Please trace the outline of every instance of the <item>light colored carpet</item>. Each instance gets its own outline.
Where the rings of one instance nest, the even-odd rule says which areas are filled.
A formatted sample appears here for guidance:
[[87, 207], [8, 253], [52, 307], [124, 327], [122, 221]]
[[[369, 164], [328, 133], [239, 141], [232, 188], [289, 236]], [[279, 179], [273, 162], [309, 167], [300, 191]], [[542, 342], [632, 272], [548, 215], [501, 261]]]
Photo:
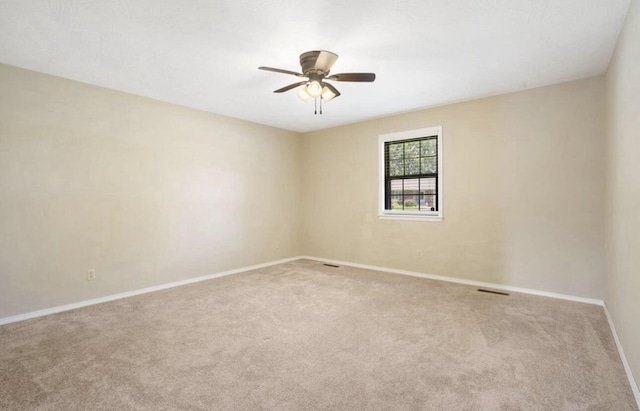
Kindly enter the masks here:
[[501, 296], [477, 292], [473, 287], [346, 267], [332, 268], [315, 261], [301, 260], [267, 268], [0, 327], [0, 409], [15, 410], [146, 409], [261, 410], [637, 410], [602, 307], [526, 295]]

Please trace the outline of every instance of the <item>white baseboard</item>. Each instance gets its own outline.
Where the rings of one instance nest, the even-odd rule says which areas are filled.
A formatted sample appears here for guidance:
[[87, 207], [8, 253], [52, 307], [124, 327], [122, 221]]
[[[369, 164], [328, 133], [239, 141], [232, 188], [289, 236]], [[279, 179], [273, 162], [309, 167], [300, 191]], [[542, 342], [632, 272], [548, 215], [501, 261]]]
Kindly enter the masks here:
[[635, 399], [639, 409], [640, 409], [640, 391], [627, 360], [622, 346], [616, 331], [614, 324], [607, 307], [604, 303], [604, 310], [612, 333], [623, 365], [628, 379], [634, 395]]
[[480, 287], [485, 287], [500, 290], [516, 292], [573, 301], [604, 306], [604, 302], [600, 300], [573, 296], [537, 290], [476, 281], [396, 269], [348, 262], [310, 256], [298, 256], [265, 263], [198, 277], [145, 288], [74, 303], [26, 313], [0, 319], [0, 325], [21, 321], [92, 305], [179, 286], [239, 273], [301, 259], [308, 259], [328, 263], [399, 274]]
[[298, 256], [270, 262], [226, 271], [222, 272], [174, 282], [116, 294], [98, 298], [54, 307], [16, 315], [0, 319], [0, 325], [8, 324], [71, 310], [83, 307], [143, 294], [175, 287], [257, 269], [301, 259], [306, 259], [341, 265], [387, 272], [461, 284], [536, 295], [604, 306], [604, 302], [601, 300], [578, 297], [536, 290], [475, 281], [396, 269], [348, 262], [310, 256]]
[[300, 257], [293, 257], [231, 270], [188, 279], [145, 288], [116, 294], [89, 300], [64, 305], [40, 310], [17, 315], [0, 319], [0, 325], [3, 325], [35, 318], [102, 303], [157, 291], [189, 284], [235, 274], [279, 264], [300, 259]]
[[422, 273], [404, 270], [400, 270], [386, 267], [381, 267], [335, 260], [308, 256], [301, 257], [303, 258], [328, 263], [386, 272], [435, 280], [455, 283], [477, 287], [482, 287], [494, 289], [535, 295], [596, 305], [604, 306], [604, 301], [596, 299], [587, 298], [568, 295], [532, 289], [509, 286], [450, 277]]

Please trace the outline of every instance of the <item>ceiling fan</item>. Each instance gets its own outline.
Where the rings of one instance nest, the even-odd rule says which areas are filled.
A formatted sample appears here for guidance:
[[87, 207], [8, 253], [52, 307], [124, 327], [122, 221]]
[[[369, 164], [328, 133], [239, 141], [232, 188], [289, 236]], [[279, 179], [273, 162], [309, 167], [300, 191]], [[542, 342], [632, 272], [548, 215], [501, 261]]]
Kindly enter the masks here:
[[340, 96], [340, 92], [331, 84], [327, 82], [328, 80], [335, 81], [358, 82], [373, 82], [376, 77], [375, 73], [343, 73], [330, 75], [330, 69], [338, 58], [338, 54], [323, 50], [314, 50], [300, 54], [300, 64], [302, 69], [302, 73], [281, 69], [262, 66], [258, 69], [293, 75], [302, 78], [307, 77], [304, 81], [297, 82], [274, 91], [274, 93], [280, 93], [285, 92], [300, 86], [305, 86], [300, 89], [297, 95], [305, 104], [310, 98], [314, 98], [316, 105], [316, 109], [315, 114], [317, 114], [317, 103], [319, 98], [320, 104], [320, 114], [322, 114], [322, 102], [327, 102], [336, 97]]

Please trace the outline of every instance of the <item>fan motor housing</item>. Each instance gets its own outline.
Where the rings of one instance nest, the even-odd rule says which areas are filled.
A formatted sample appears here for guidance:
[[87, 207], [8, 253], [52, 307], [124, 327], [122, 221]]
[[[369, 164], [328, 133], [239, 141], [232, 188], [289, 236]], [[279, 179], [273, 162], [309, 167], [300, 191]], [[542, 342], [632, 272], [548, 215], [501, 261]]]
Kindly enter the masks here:
[[319, 67], [323, 64], [319, 62], [319, 56], [324, 53], [331, 56], [333, 61], [338, 57], [335, 53], [328, 52], [328, 51], [315, 50], [302, 53], [300, 56], [300, 63], [302, 71], [305, 76], [309, 76], [311, 74], [316, 74], [321, 76], [329, 74], [329, 67]]

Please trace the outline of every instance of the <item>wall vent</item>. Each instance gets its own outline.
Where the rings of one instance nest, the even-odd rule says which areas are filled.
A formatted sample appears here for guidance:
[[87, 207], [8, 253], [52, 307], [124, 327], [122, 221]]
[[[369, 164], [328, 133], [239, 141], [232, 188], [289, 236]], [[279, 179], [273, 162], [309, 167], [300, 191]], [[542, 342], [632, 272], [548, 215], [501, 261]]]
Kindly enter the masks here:
[[480, 292], [481, 292], [494, 294], [506, 296], [509, 296], [509, 293], [498, 291], [480, 288], [476, 290]]

